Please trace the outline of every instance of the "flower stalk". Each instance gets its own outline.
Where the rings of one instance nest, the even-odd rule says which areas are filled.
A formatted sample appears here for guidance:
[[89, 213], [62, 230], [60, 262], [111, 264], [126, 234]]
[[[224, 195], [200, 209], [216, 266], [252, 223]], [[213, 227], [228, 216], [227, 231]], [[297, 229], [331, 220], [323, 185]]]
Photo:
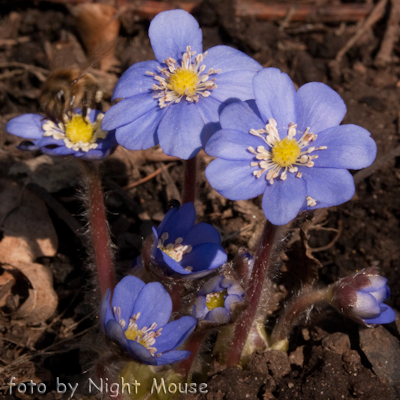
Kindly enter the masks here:
[[197, 157], [195, 156], [190, 159], [184, 161], [184, 177], [182, 195], [182, 204], [190, 202], [195, 202], [196, 194], [197, 172]]

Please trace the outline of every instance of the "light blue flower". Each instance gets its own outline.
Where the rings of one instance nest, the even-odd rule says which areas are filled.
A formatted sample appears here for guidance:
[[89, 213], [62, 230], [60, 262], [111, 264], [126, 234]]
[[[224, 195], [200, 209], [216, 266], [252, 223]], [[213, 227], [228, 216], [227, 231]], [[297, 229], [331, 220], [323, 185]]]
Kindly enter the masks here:
[[212, 134], [219, 129], [219, 113], [225, 100], [245, 100], [254, 98], [251, 82], [253, 75], [263, 67], [256, 61], [239, 51], [227, 46], [216, 46], [203, 53], [202, 40], [202, 32], [193, 16], [182, 10], [160, 12], [151, 22], [149, 30], [150, 41], [157, 61], [148, 61], [135, 64], [126, 71], [118, 82], [113, 95], [113, 99], [124, 99], [109, 109], [103, 121], [103, 128], [107, 130], [116, 129], [116, 137], [119, 144], [130, 150], [147, 149], [159, 143], [165, 154], [186, 159], [194, 157], [205, 144]]
[[37, 114], [24, 114], [9, 121], [6, 126], [7, 132], [20, 137], [30, 140], [19, 145], [18, 148], [22, 150], [41, 150], [42, 153], [52, 156], [66, 156], [70, 155], [79, 158], [89, 160], [96, 160], [105, 158], [117, 145], [114, 131], [109, 132], [101, 130], [101, 120], [105, 113], [95, 110], [90, 110], [86, 119], [83, 119], [80, 111], [75, 110], [70, 117], [64, 124], [60, 123], [56, 123]]
[[168, 293], [160, 283], [154, 282], [146, 284], [138, 278], [131, 276], [127, 276], [118, 283], [114, 290], [112, 300], [110, 305], [110, 289], [105, 295], [102, 302], [100, 314], [101, 322], [108, 336], [119, 343], [131, 357], [140, 362], [151, 365], [164, 365], [185, 359], [191, 354], [187, 351], [174, 350], [181, 346], [196, 327], [196, 320], [188, 315], [168, 323], [172, 309], [172, 302]]
[[200, 320], [204, 320], [215, 323], [223, 324], [228, 323], [231, 319], [231, 308], [233, 304], [241, 302], [244, 297], [244, 291], [238, 282], [231, 278], [220, 275], [212, 278], [206, 282], [199, 292], [192, 309], [192, 316]]
[[339, 95], [323, 83], [314, 82], [306, 84], [297, 91], [288, 75], [273, 68], [266, 68], [255, 75], [253, 82], [255, 101], [239, 102], [229, 105], [222, 111], [220, 119], [222, 129], [212, 136], [204, 149], [209, 155], [217, 157], [206, 169], [206, 175], [212, 187], [222, 195], [232, 200], [248, 200], [263, 194], [262, 207], [265, 215], [272, 224], [283, 225], [295, 218], [300, 211], [338, 205], [351, 199], [355, 191], [354, 181], [348, 169], [359, 169], [369, 166], [374, 161], [376, 154], [376, 144], [365, 129], [355, 125], [343, 125], [339, 126], [346, 112], [346, 107]]

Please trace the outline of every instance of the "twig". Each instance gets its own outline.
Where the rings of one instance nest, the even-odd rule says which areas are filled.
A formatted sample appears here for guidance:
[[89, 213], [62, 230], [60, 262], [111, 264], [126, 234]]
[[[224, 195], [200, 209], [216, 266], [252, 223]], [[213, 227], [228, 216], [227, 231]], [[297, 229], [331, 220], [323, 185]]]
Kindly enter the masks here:
[[0, 46], [12, 46], [23, 43], [29, 42], [32, 39], [28, 36], [25, 36], [14, 39], [0, 39]]
[[381, 19], [384, 14], [386, 5], [388, 0], [380, 0], [376, 5], [352, 38], [351, 38], [337, 54], [336, 59], [337, 62], [340, 62], [343, 57], [353, 46], [364, 33], [374, 25], [377, 21]]
[[47, 79], [47, 75], [49, 74], [49, 71], [45, 69], [32, 65], [16, 62], [6, 62], [4, 63], [0, 63], [0, 68], [11, 68], [13, 67], [18, 68], [22, 68], [27, 71], [30, 72], [36, 76], [39, 80], [43, 82]]
[[[335, 229], [337, 232], [335, 236], [330, 243], [327, 244], [327, 245], [316, 248], [310, 248], [311, 253], [323, 251], [327, 250], [333, 246], [340, 237], [342, 232], [343, 225], [341, 220], [339, 220], [338, 223], [338, 228], [337, 230]], [[327, 230], [330, 228], [324, 228]]]
[[385, 65], [391, 61], [392, 57], [392, 53], [394, 45], [398, 38], [400, 18], [400, 0], [391, 0], [391, 10], [389, 19], [387, 25], [386, 31], [379, 51], [374, 62], [375, 65], [381, 67]]
[[[179, 201], [180, 203], [181, 199], [180, 193], [176, 186], [175, 182], [167, 169], [164, 169], [161, 173], [162, 177], [164, 180], [166, 184], [166, 189], [167, 199], [170, 200], [175, 199]], [[157, 165], [159, 167], [163, 165], [160, 163], [156, 163], [156, 167]]]

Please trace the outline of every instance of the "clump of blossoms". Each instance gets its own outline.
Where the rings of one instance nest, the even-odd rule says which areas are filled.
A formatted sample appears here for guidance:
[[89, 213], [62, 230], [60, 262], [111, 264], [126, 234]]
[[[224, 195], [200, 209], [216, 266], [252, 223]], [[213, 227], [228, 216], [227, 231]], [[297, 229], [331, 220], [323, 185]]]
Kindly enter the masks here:
[[346, 112], [346, 107], [339, 95], [323, 83], [312, 82], [304, 85], [297, 91], [288, 75], [273, 68], [266, 68], [255, 75], [253, 82], [255, 101], [241, 102], [228, 105], [221, 113], [220, 121], [222, 128], [208, 142], [205, 149], [209, 155], [217, 157], [206, 169], [206, 175], [212, 187], [222, 195], [232, 200], [244, 200], [254, 198], [263, 193], [262, 207], [265, 215], [273, 225], [283, 225], [295, 218], [300, 211], [338, 205], [351, 199], [355, 192], [354, 181], [348, 169], [359, 169], [371, 165], [376, 155], [376, 144], [365, 129], [355, 125], [339, 125]]
[[24, 114], [9, 121], [6, 126], [7, 132], [17, 136], [30, 140], [32, 142], [24, 143], [17, 147], [23, 150], [40, 150], [45, 154], [53, 156], [66, 156], [70, 155], [87, 160], [104, 159], [116, 147], [115, 132], [103, 131], [100, 126], [105, 113], [95, 110], [88, 110], [87, 116], [83, 117], [80, 111], [75, 110], [68, 116], [64, 114], [64, 120], [57, 123], [38, 114]]
[[202, 40], [202, 32], [193, 16], [181, 9], [159, 13], [152, 21], [149, 30], [149, 36], [157, 61], [148, 61], [135, 64], [126, 71], [118, 82], [113, 95], [113, 99], [124, 99], [110, 108], [103, 121], [103, 129], [110, 130], [116, 129], [116, 137], [119, 144], [130, 150], [147, 149], [159, 143], [165, 154], [187, 160], [195, 156], [215, 131], [219, 129], [219, 113], [222, 103], [228, 100], [247, 100], [253, 98], [251, 81], [255, 73], [262, 68], [260, 64], [240, 51], [227, 46], [216, 46], [203, 53]]
[[110, 289], [104, 296], [101, 307], [100, 318], [107, 335], [120, 344], [131, 357], [142, 363], [152, 365], [162, 365], [172, 363], [187, 358], [191, 352], [177, 350], [196, 327], [197, 321], [189, 316], [185, 316], [169, 323], [172, 310], [172, 301], [167, 291], [158, 281], [146, 284], [138, 278], [131, 276], [126, 276], [115, 287], [110, 305]]

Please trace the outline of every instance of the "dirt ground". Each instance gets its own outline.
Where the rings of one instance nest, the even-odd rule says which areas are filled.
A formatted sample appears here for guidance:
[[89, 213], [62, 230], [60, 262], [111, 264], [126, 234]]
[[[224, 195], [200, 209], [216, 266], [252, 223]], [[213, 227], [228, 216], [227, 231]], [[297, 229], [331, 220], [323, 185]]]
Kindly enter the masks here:
[[[44, 320], [47, 310], [34, 305], [27, 311], [18, 311], [26, 299], [30, 283], [18, 276], [19, 289], [3, 299], [7, 268], [3, 269], [0, 284], [0, 378], [0, 399], [61, 399], [69, 396], [56, 393], [56, 376], [63, 382], [83, 382], [90, 376], [92, 363], [101, 352], [103, 343], [97, 339], [97, 297], [92, 269], [85, 264], [87, 256], [83, 241], [86, 223], [80, 198], [81, 182], [73, 160], [53, 160], [38, 153], [23, 152], [14, 147], [22, 140], [5, 132], [5, 125], [13, 117], [30, 112], [41, 113], [38, 99], [41, 87], [54, 63], [50, 58], [66, 43], [74, 54], [86, 55], [71, 3], [0, 0], [0, 139], [1, 234], [0, 253], [11, 246], [29, 247], [31, 235], [36, 234], [42, 244], [19, 263], [36, 263], [38, 280], [48, 287], [43, 302], [55, 311]], [[387, 304], [400, 311], [400, 201], [400, 46], [396, 32], [389, 60], [382, 57], [381, 49], [388, 44], [388, 29], [400, 23], [397, 1], [297, 0], [278, 2], [287, 6], [286, 17], [269, 20], [257, 15], [244, 15], [246, 1], [235, 2], [228, 0], [203, 0], [191, 10], [203, 29], [204, 49], [220, 44], [230, 45], [252, 56], [265, 67], [275, 67], [287, 72], [298, 86], [314, 80], [326, 83], [342, 95], [348, 110], [344, 122], [360, 125], [370, 131], [378, 146], [377, 162], [364, 171], [354, 173], [357, 189], [353, 200], [314, 216], [302, 216], [302, 222], [288, 230], [276, 256], [276, 283], [281, 293], [281, 303], [299, 288], [294, 279], [302, 245], [298, 231], [307, 224], [308, 243], [318, 261], [320, 282], [328, 284], [359, 269], [375, 265], [388, 280], [392, 294]], [[208, 393], [197, 398], [206, 400], [285, 399], [400, 399], [400, 316], [395, 323], [367, 330], [343, 318], [332, 309], [316, 308], [292, 334], [288, 355], [277, 351], [253, 354], [246, 369], [225, 369], [209, 358]], [[170, 199], [180, 199], [183, 164], [155, 149], [142, 152], [130, 152], [119, 147], [103, 164], [103, 182], [106, 192], [105, 201], [116, 254], [117, 272], [120, 277], [128, 273], [133, 259], [140, 254], [143, 239], [164, 216]], [[213, 191], [205, 179], [204, 169], [212, 157], [200, 153], [201, 177], [197, 207], [199, 220], [211, 223], [219, 230], [229, 258], [233, 258], [239, 247], [254, 247], [264, 221], [260, 200], [231, 202]], [[121, 23], [119, 35], [125, 38], [114, 49], [119, 68], [97, 72], [105, 93], [103, 108], [109, 108], [112, 90], [118, 77], [133, 63], [154, 58], [147, 34], [151, 13], [136, 13], [144, 1], [137, 0], [117, 15]], [[22, 383], [30, 380], [47, 385], [46, 394], [6, 394], [7, 384], [13, 375]], [[8, 211], [23, 208], [14, 224], [27, 238], [24, 243], [4, 242], [4, 219]], [[348, 6], [361, 11], [351, 20], [336, 15], [337, 10]], [[293, 5], [306, 7], [302, 17], [293, 18]], [[75, 394], [76, 398], [88, 397], [82, 383]], [[311, 14], [327, 6], [324, 18]], [[259, 0], [260, 9], [277, 3]], [[170, 8], [176, 5], [171, 1], [164, 1]]]

